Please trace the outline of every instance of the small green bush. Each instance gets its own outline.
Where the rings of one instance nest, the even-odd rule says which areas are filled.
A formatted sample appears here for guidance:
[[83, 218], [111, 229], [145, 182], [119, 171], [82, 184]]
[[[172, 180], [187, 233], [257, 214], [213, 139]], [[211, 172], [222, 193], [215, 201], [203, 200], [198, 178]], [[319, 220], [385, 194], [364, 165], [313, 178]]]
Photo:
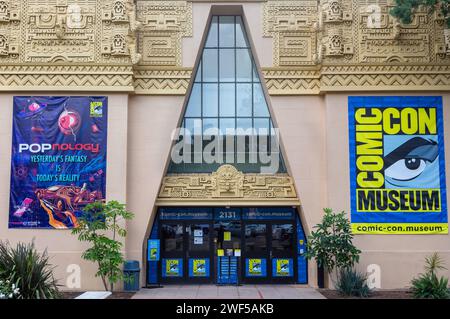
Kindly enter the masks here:
[[447, 269], [443, 266], [443, 261], [440, 256], [436, 253], [425, 259], [425, 273], [420, 275], [416, 278], [411, 281], [412, 287], [413, 297], [420, 299], [450, 299], [450, 293], [448, 287], [448, 278], [442, 277], [438, 277], [437, 272], [439, 270]]
[[49, 258], [46, 251], [41, 254], [37, 252], [33, 243], [30, 244], [18, 243], [16, 247], [11, 247], [9, 243], [0, 242], [0, 280], [9, 281], [15, 283], [20, 293], [20, 297], [26, 299], [52, 299], [60, 297], [56, 281], [53, 276], [53, 269], [49, 262]]
[[353, 243], [353, 235], [351, 231], [351, 227], [350, 222], [344, 211], [335, 214], [331, 208], [324, 208], [324, 215], [321, 223], [316, 225], [308, 238], [307, 249], [305, 255], [306, 259], [315, 259], [319, 267], [323, 267], [331, 275], [334, 270], [337, 278], [340, 270], [350, 268], [359, 262], [359, 256], [361, 252]]
[[366, 275], [355, 270], [350, 268], [341, 269], [339, 273], [338, 279], [336, 283], [336, 288], [338, 292], [342, 295], [346, 296], [363, 297], [369, 297], [371, 291], [366, 282], [367, 278]]

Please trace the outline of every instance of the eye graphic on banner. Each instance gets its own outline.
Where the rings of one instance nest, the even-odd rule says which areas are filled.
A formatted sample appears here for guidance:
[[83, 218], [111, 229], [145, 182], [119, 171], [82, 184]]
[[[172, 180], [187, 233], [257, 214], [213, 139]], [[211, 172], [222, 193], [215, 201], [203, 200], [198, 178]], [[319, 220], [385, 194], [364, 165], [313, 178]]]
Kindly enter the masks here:
[[[107, 97], [57, 97], [21, 96], [14, 98], [13, 115], [13, 129], [9, 228], [52, 228], [65, 229], [78, 226], [77, 220], [85, 206], [96, 201], [104, 201], [106, 188], [107, 107]], [[92, 104], [101, 109], [92, 117]]]
[[442, 97], [392, 97], [349, 97], [349, 124], [352, 231], [357, 234], [448, 234], [446, 193], [442, 101]]

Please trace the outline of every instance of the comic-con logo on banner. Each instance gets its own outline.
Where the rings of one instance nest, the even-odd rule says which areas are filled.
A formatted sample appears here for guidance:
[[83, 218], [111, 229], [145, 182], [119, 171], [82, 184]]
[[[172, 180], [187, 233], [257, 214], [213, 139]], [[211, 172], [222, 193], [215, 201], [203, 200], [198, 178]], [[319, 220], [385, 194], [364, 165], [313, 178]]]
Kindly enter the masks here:
[[352, 231], [357, 234], [448, 234], [446, 194], [442, 102], [442, 97], [392, 97], [349, 97], [349, 122], [351, 189], [351, 209]]
[[106, 176], [107, 116], [107, 97], [24, 97], [14, 97], [10, 205], [9, 228], [72, 228], [77, 226], [77, 220], [86, 204], [105, 200]]

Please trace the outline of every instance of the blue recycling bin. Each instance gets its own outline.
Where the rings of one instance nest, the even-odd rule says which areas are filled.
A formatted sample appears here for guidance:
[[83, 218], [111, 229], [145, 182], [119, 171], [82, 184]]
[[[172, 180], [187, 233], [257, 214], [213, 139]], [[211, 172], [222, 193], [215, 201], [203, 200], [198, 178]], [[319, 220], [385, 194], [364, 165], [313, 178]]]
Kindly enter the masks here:
[[124, 291], [130, 292], [134, 291], [138, 291], [140, 288], [140, 270], [139, 261], [133, 260], [127, 260], [124, 264]]

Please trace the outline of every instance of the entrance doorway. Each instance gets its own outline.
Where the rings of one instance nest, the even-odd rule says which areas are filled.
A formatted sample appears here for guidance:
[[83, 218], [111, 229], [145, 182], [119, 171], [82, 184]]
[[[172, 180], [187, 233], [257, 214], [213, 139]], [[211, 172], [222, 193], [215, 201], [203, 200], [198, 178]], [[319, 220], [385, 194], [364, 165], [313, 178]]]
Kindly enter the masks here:
[[306, 278], [306, 262], [303, 256], [305, 242], [302, 228], [295, 208], [285, 207], [244, 208], [217, 208], [191, 207], [187, 208], [165, 207], [159, 209], [156, 227], [158, 231], [152, 233], [155, 239], [160, 239], [161, 259], [155, 264], [150, 263], [149, 271], [158, 272], [158, 283], [184, 283], [188, 284], [211, 283], [217, 283], [222, 267], [219, 262], [225, 257], [233, 257], [237, 262], [237, 277], [239, 283], [259, 284], [284, 283], [299, 283], [301, 278]]
[[211, 283], [210, 265], [213, 259], [212, 238], [212, 221], [178, 221], [176, 222], [165, 222], [161, 224], [161, 253], [163, 260], [161, 264], [160, 281], [170, 283], [180, 283], [180, 281], [187, 283]]
[[295, 226], [293, 222], [287, 222], [276, 221], [272, 222], [246, 222], [244, 225], [244, 249], [243, 254], [246, 256], [244, 268], [245, 270], [244, 283], [294, 283], [296, 278], [297, 270], [293, 265], [295, 258], [295, 246], [296, 241]]

